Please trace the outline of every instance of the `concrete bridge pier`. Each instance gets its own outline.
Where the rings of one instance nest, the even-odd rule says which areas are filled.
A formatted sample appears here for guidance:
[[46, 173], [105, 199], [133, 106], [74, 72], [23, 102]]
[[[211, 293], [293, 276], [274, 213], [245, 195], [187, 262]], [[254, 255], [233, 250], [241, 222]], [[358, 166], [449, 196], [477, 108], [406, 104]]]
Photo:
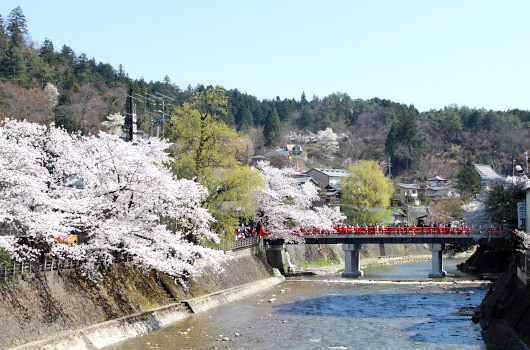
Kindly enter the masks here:
[[273, 267], [278, 269], [281, 273], [283, 275], [285, 274], [283, 262], [282, 253], [285, 247], [285, 245], [284, 244], [280, 244], [272, 245], [266, 244], [265, 247], [266, 255], [268, 263]]
[[364, 272], [360, 270], [360, 251], [362, 247], [362, 244], [343, 244], [342, 247], [345, 253], [345, 270], [341, 277], [362, 277]]
[[444, 248], [444, 244], [440, 243], [436, 243], [432, 244], [429, 244], [429, 248], [432, 253], [432, 272], [427, 277], [434, 278], [441, 278], [446, 276], [446, 272], [443, 271], [443, 267], [442, 252]]

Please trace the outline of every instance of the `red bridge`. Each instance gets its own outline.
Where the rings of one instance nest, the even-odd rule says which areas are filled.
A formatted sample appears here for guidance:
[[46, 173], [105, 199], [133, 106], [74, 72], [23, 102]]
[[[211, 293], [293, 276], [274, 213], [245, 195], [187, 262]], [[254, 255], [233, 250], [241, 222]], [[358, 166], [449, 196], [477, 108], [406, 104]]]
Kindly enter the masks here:
[[479, 235], [482, 233], [476, 231], [472, 226], [471, 228], [465, 227], [447, 227], [443, 226], [433, 227], [350, 227], [342, 226], [334, 229], [334, 231], [325, 231], [317, 229], [302, 229], [300, 230], [304, 235], [319, 234], [362, 235], [438, 235]]
[[276, 237], [267, 230], [263, 230], [261, 234], [266, 244], [268, 259], [272, 266], [283, 270], [283, 264], [281, 252], [284, 248], [284, 244], [341, 244], [345, 254], [345, 271], [342, 276], [349, 277], [358, 277], [364, 275], [360, 268], [360, 252], [363, 244], [395, 244], [399, 243], [416, 244], [428, 244], [432, 254], [432, 272], [428, 277], [444, 277], [442, 254], [445, 244], [471, 244], [476, 245], [489, 243], [489, 233], [498, 232], [499, 228], [480, 229], [464, 227], [448, 227], [441, 226], [437, 227], [338, 227], [331, 231], [323, 230], [316, 228], [293, 230], [293, 233], [303, 239], [290, 242]]

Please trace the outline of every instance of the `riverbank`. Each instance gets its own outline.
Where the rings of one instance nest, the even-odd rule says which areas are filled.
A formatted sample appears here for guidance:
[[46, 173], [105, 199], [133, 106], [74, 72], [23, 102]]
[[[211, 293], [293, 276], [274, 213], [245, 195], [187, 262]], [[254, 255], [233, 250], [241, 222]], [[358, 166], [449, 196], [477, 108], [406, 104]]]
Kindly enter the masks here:
[[[185, 288], [176, 284], [167, 276], [158, 276], [154, 273], [144, 274], [135, 267], [127, 264], [111, 266], [104, 271], [102, 280], [96, 284], [86, 279], [77, 272], [49, 272], [44, 275], [36, 275], [0, 282], [0, 349], [19, 346], [19, 350], [31, 342], [47, 339], [54, 339], [47, 343], [48, 349], [98, 349], [114, 339], [121, 339], [152, 330], [167, 324], [169, 319], [178, 320], [183, 309], [187, 312], [190, 308], [179, 302], [209, 295], [212, 303], [227, 300], [243, 292], [234, 293], [232, 288], [242, 288], [253, 292], [257, 291], [252, 283], [270, 279], [276, 280], [273, 269], [265, 262], [262, 252], [257, 247], [234, 252], [234, 258], [224, 264], [224, 272], [218, 273], [206, 267], [204, 274], [189, 281]], [[86, 348], [86, 344], [94, 344], [99, 336], [104, 343]], [[90, 338], [79, 330], [101, 335]], [[69, 342], [69, 347], [61, 346], [60, 338]], [[232, 291], [228, 294], [210, 295], [222, 291]], [[102, 332], [98, 329], [108, 329]], [[28, 348], [36, 349], [42, 346]], [[171, 288], [164, 286], [171, 284]]]
[[528, 350], [528, 344], [530, 344], [530, 290], [529, 286], [523, 283], [517, 275], [515, 264], [511, 264], [505, 271], [496, 281], [489, 290], [482, 303], [480, 309], [480, 314], [475, 317], [475, 320], [479, 322], [483, 330], [484, 338], [489, 349]]
[[113, 320], [71, 331], [65, 332], [59, 335], [11, 348], [11, 350], [58, 350], [62, 349], [77, 350], [86, 350], [101, 349], [129, 339], [142, 336], [188, 318], [193, 314], [201, 313], [226, 303], [231, 302], [268, 289], [284, 281], [283, 276], [272, 277], [196, 298], [190, 299], [183, 302], [164, 306], [143, 312], [130, 315]]
[[[43, 276], [31, 276], [0, 284], [0, 318], [3, 322], [0, 334], [0, 349], [20, 345], [19, 349], [89, 349], [96, 349], [127, 338], [147, 333], [188, 316], [191, 311], [200, 312], [255, 292], [261, 288], [269, 288], [270, 283], [279, 283], [272, 269], [265, 260], [264, 253], [256, 247], [234, 252], [234, 258], [226, 263], [224, 273], [218, 274], [207, 270], [203, 275], [190, 280], [186, 288], [178, 285], [168, 276], [145, 275], [133, 266], [115, 266], [107, 270], [102, 281], [97, 285], [85, 279], [77, 273], [48, 273]], [[431, 255], [422, 254], [410, 256], [377, 256], [378, 251], [367, 250], [362, 260], [362, 267], [378, 265], [430, 260]], [[293, 255], [305, 256], [308, 262], [330, 257], [340, 258], [341, 246], [311, 247], [304, 251], [298, 246]], [[339, 274], [342, 263], [311, 269], [317, 274]], [[425, 251], [423, 247], [404, 247], [396, 252]], [[37, 341], [37, 345], [29, 343]]]
[[[424, 273], [428, 268], [429, 262], [408, 263], [369, 268], [376, 275], [384, 274], [388, 277], [380, 281], [313, 276], [288, 278], [281, 284], [233, 303], [222, 305], [206, 313], [195, 315], [173, 325], [140, 338], [111, 346], [108, 350], [139, 350], [154, 348], [161, 350], [188, 349], [359, 349], [388, 349], [485, 350], [479, 327], [471, 321], [474, 308], [478, 306], [486, 293], [489, 282], [464, 279], [459, 281], [426, 279]], [[456, 271], [456, 261], [448, 260], [446, 266], [448, 271]]]

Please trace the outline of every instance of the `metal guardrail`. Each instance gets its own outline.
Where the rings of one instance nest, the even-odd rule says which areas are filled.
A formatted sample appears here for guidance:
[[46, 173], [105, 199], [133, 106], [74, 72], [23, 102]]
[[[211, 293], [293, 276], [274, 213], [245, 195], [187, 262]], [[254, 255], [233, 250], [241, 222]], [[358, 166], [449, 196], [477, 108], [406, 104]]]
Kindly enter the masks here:
[[[456, 227], [438, 226], [436, 227], [337, 227], [330, 231], [318, 229], [319, 228], [301, 228], [297, 234], [302, 235], [479, 235], [481, 234], [480, 230], [475, 230], [474, 228], [464, 227]], [[268, 230], [264, 230], [262, 234], [264, 236], [269, 234]], [[497, 231], [500, 229], [498, 228], [492, 228], [488, 230]]]
[[[45, 274], [49, 272], [55, 271], [59, 273], [62, 271], [69, 271], [78, 269], [83, 263], [82, 261], [69, 259], [61, 259], [55, 258], [51, 259], [47, 258], [44, 262], [34, 261], [21, 262], [11, 261], [6, 263], [0, 264], [0, 281], [14, 278], [18, 276], [27, 276], [31, 274]], [[129, 262], [133, 259], [128, 255], [120, 255], [116, 257], [115, 263], [117, 264]], [[95, 263], [98, 267], [103, 266], [103, 263]]]
[[258, 246], [260, 242], [260, 236], [255, 235], [257, 236], [253, 236], [244, 238], [236, 239], [232, 242], [228, 244], [222, 244], [218, 245], [217, 249], [226, 251], [237, 250], [254, 247], [254, 246]]
[[5, 280], [19, 276], [22, 276], [31, 274], [44, 273], [53, 271], [70, 270], [77, 269], [81, 265], [81, 261], [66, 259], [53, 259], [51, 260], [47, 260], [42, 263], [33, 261], [25, 262], [17, 262], [13, 261], [5, 264], [0, 264], [0, 280]]

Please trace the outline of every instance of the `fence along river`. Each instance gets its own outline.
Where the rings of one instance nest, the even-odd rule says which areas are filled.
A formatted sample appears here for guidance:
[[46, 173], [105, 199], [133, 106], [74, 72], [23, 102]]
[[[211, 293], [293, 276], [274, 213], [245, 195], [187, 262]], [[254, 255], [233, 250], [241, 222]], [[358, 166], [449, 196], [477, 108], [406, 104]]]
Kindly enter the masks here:
[[448, 260], [444, 266], [449, 276], [442, 280], [426, 279], [424, 272], [430, 263], [425, 262], [365, 268], [365, 278], [357, 280], [345, 279], [335, 275], [291, 278], [275, 287], [239, 301], [223, 305], [206, 313], [196, 314], [174, 325], [148, 335], [111, 346], [106, 349], [324, 349], [486, 349], [478, 325], [471, 322], [471, 317], [485, 295], [489, 282], [474, 280], [458, 271], [455, 266], [462, 260]]

